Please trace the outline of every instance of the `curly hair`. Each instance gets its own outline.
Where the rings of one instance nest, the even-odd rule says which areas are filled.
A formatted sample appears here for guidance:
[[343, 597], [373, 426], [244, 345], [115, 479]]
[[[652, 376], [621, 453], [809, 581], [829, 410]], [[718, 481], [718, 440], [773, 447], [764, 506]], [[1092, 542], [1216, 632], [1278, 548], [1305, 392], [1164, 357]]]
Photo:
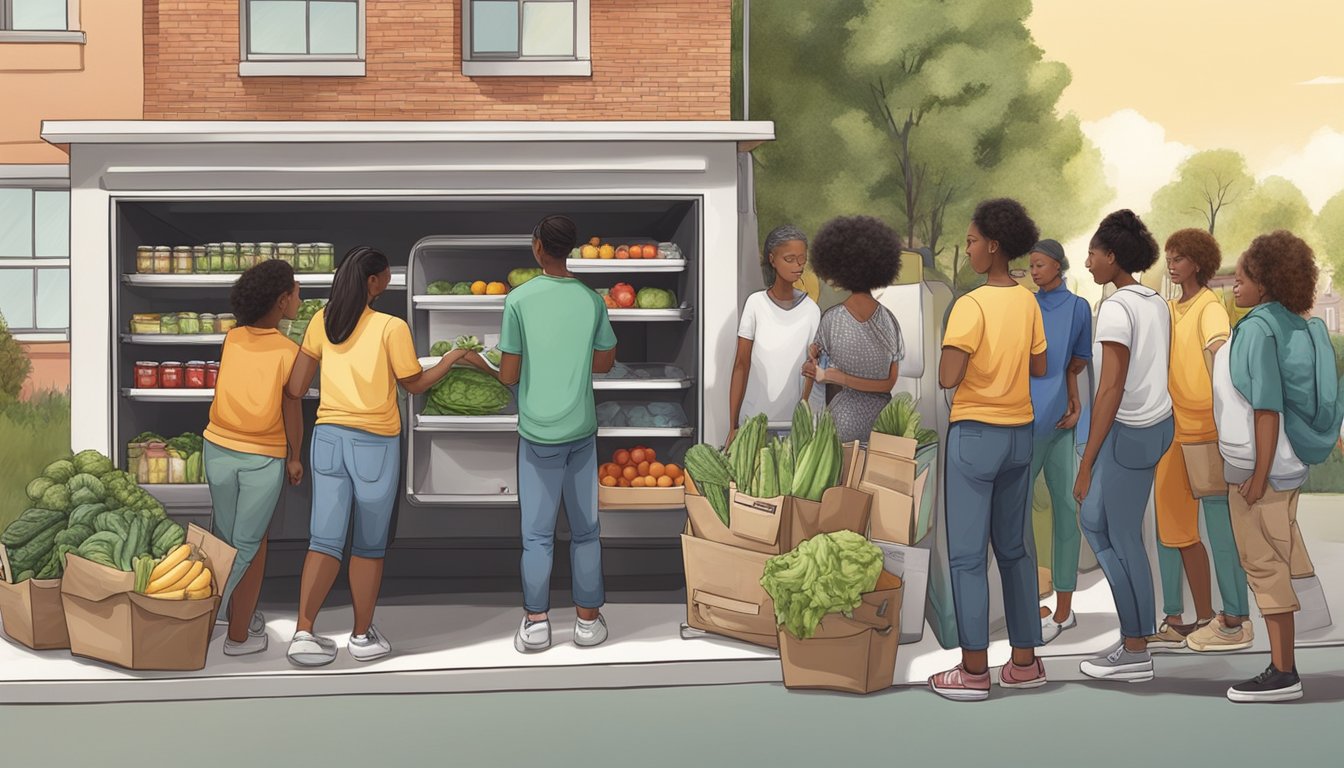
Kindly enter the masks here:
[[293, 290], [295, 282], [295, 274], [292, 266], [283, 260], [271, 259], [260, 263], [246, 270], [233, 285], [230, 294], [230, 304], [240, 325], [253, 325], [270, 312], [279, 298]]
[[1315, 304], [1317, 284], [1319, 273], [1312, 248], [1300, 238], [1285, 230], [1279, 230], [1255, 238], [1242, 257], [1242, 266], [1248, 277], [1263, 288], [1269, 299], [1277, 301], [1290, 311], [1298, 315], [1308, 313]]
[[1131, 274], [1143, 272], [1151, 268], [1157, 261], [1159, 252], [1156, 240], [1141, 219], [1130, 210], [1124, 209], [1112, 213], [1104, 218], [1092, 239], [1092, 247], [1100, 246], [1114, 254], [1118, 265], [1127, 272]]
[[1200, 285], [1206, 286], [1216, 274], [1222, 263], [1222, 254], [1216, 239], [1206, 230], [1195, 228], [1180, 229], [1171, 235], [1165, 243], [1164, 250], [1169, 253], [1173, 251], [1195, 263], [1197, 268], [1197, 279]]
[[816, 276], [852, 293], [867, 292], [890, 285], [900, 272], [902, 244], [899, 236], [895, 231], [877, 218], [862, 215], [835, 218], [824, 225], [815, 237], [811, 250], [813, 268]]
[[1018, 201], [1007, 198], [1000, 198], [983, 201], [978, 204], [972, 216], [972, 222], [984, 237], [992, 241], [997, 241], [1007, 254], [1009, 261], [1013, 261], [1027, 255], [1039, 240], [1039, 229], [1025, 209]]
[[775, 228], [768, 233], [761, 252], [760, 262], [765, 283], [769, 288], [776, 281], [776, 273], [769, 260], [770, 254], [781, 245], [787, 242], [796, 241], [802, 242], [806, 249], [808, 243], [808, 239], [801, 229], [793, 225], [787, 224]]

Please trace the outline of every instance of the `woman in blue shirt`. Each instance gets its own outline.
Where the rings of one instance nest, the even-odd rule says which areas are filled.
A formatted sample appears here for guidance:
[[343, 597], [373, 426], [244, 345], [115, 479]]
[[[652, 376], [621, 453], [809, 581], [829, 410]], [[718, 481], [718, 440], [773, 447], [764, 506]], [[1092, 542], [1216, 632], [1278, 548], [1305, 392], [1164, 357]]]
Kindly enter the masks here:
[[[1047, 644], [1077, 623], [1070, 606], [1077, 576], [1081, 541], [1077, 505], [1071, 495], [1077, 472], [1075, 429], [1082, 411], [1077, 378], [1091, 360], [1091, 309], [1085, 300], [1071, 292], [1062, 281], [1069, 265], [1062, 246], [1056, 240], [1042, 240], [1029, 253], [1031, 278], [1038, 287], [1036, 297], [1041, 310], [1047, 343], [1047, 374], [1030, 382], [1034, 417], [1034, 444], [1031, 483], [1043, 469], [1052, 505], [1053, 522], [1052, 577], [1058, 602], [1054, 614], [1042, 607], [1042, 639]], [[1029, 553], [1036, 550], [1031, 514], [1026, 515], [1026, 540]]]

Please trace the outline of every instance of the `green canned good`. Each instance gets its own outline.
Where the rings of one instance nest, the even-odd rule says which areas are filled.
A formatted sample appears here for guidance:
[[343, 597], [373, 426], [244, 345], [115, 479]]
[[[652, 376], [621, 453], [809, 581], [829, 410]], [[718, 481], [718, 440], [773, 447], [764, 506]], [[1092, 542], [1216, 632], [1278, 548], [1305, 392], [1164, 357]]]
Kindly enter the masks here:
[[221, 243], [223, 258], [223, 267], [222, 271], [226, 273], [236, 273], [241, 271], [239, 260], [238, 244], [230, 242]]
[[258, 263], [258, 253], [256, 244], [252, 243], [241, 243], [239, 246], [239, 266], [242, 271], [249, 269]]
[[222, 244], [218, 243], [210, 243], [206, 247], [210, 273], [220, 273], [224, 271], [223, 250]]
[[258, 263], [276, 258], [276, 244], [271, 242], [263, 242], [257, 244], [257, 257]]
[[297, 247], [296, 271], [301, 272], [309, 273], [317, 271], [316, 266], [315, 251], [312, 244], [299, 244]]
[[199, 315], [200, 331], [201, 334], [216, 334], [216, 315], [212, 313], [202, 313]]
[[208, 253], [205, 246], [198, 245], [192, 247], [193, 271], [197, 273], [210, 273]]
[[335, 271], [334, 260], [334, 246], [329, 243], [313, 243], [315, 254], [315, 271], [323, 273], [332, 273]]
[[290, 264], [292, 266], [297, 266], [297, 249], [294, 243], [278, 243], [276, 247], [276, 258]]

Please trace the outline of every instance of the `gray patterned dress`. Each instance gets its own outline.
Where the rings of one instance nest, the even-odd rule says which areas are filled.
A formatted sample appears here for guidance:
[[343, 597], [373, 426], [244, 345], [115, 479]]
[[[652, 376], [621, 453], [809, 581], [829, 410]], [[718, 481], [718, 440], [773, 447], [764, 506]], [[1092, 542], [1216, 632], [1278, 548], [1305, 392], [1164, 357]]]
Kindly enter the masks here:
[[[887, 378], [892, 363], [901, 361], [906, 353], [899, 325], [893, 314], [881, 304], [867, 321], [859, 322], [843, 304], [831, 308], [822, 315], [816, 341], [821, 350], [828, 355], [830, 367], [856, 377], [880, 380]], [[858, 440], [865, 442], [879, 413], [891, 399], [890, 393], [872, 393], [843, 388], [829, 404], [841, 442]]]

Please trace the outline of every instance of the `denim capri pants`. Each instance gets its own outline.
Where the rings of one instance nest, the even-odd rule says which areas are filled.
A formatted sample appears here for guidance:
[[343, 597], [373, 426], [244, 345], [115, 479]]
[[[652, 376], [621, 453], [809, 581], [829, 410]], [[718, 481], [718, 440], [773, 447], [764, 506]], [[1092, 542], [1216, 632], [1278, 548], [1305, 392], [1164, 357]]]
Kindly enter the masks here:
[[353, 535], [352, 554], [357, 557], [375, 559], [384, 557], [389, 538], [391, 520], [396, 503], [400, 463], [399, 436], [383, 436], [343, 426], [320, 424], [314, 429], [311, 450], [313, 494], [310, 527], [310, 550], [341, 560], [348, 534]]

